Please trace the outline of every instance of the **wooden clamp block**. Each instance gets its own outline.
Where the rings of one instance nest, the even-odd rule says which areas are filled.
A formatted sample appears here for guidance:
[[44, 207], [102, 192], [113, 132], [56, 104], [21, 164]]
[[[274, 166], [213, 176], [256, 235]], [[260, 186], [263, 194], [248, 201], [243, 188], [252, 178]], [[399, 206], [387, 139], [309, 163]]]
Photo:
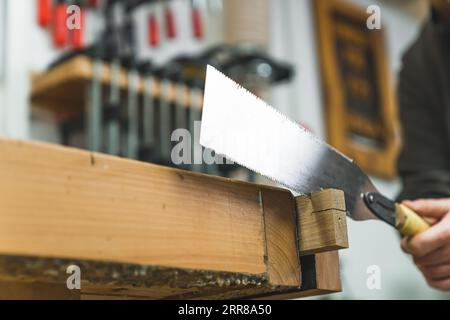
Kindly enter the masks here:
[[348, 248], [348, 241], [346, 221], [346, 211], [344, 195], [343, 191], [334, 189], [328, 189], [319, 192], [315, 192], [308, 196], [301, 196], [296, 198], [299, 235], [299, 241], [300, 255], [307, 255], [322, 252]]

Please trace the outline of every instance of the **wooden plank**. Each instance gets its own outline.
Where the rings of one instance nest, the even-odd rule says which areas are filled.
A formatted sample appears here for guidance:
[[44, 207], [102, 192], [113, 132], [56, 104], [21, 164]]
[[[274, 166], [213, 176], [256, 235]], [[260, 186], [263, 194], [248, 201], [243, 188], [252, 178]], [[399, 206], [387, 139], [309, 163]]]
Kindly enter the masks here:
[[[301, 257], [302, 281], [302, 287], [298, 290], [286, 290], [282, 292], [275, 292], [270, 295], [270, 299], [278, 300], [287, 299], [294, 299], [329, 294], [336, 293], [342, 291], [340, 275], [338, 251], [331, 251], [327, 252], [324, 252], [313, 255]], [[267, 299], [267, 295], [257, 295], [249, 298], [262, 299]]]
[[0, 300], [78, 300], [81, 298], [79, 290], [69, 291], [63, 284], [59, 283], [51, 284], [46, 282], [42, 283], [33, 281], [19, 281], [15, 280], [0, 280]]
[[[17, 288], [16, 298], [22, 293], [24, 299], [34, 299], [33, 292], [40, 288], [45, 289], [46, 294], [42, 297], [52, 299], [58, 296], [62, 299], [78, 299], [84, 297], [119, 297], [127, 299], [194, 299], [214, 297], [222, 299], [240, 297], [251, 294], [260, 293], [270, 293], [275, 287], [269, 283], [266, 274], [233, 273], [203, 270], [191, 270], [180, 268], [172, 268], [87, 260], [28, 257], [0, 256], [0, 283], [8, 284], [8, 286], [0, 287], [0, 296], [4, 297], [8, 295], [9, 288]], [[66, 282], [69, 275], [66, 273], [67, 267], [72, 265], [78, 265], [81, 271], [81, 290], [67, 290]], [[35, 293], [36, 298], [40, 293]]]
[[28, 255], [99, 260], [235, 272], [266, 273], [264, 258], [265, 251], [263, 218], [261, 214], [259, 186], [216, 178], [207, 178], [201, 175], [79, 150], [45, 144], [0, 140], [0, 240], [0, 254]]
[[317, 289], [322, 291], [340, 292], [342, 289], [341, 285], [339, 259], [339, 255], [338, 251], [328, 251], [330, 252], [325, 252], [315, 255], [316, 265], [316, 279]]
[[[254, 275], [234, 273], [214, 272], [164, 268], [157, 268], [149, 266], [90, 261], [70, 260], [28, 257], [14, 257], [0, 256], [0, 298], [5, 299], [25, 299], [29, 300], [40, 299], [208, 299], [255, 298], [290, 299], [337, 292], [341, 291], [339, 268], [339, 261], [337, 252], [326, 252], [302, 258], [302, 276], [303, 282], [300, 287], [273, 286], [264, 275]], [[74, 263], [81, 268], [81, 290], [67, 290], [66, 285], [67, 276], [66, 268]]]
[[[294, 291], [300, 296], [304, 295], [304, 280], [312, 279], [315, 287], [316, 264], [311, 264], [304, 271], [299, 249], [296, 201], [292, 194], [287, 190], [203, 175], [95, 153], [41, 143], [0, 139], [0, 262], [0, 280], [19, 286], [36, 283], [48, 283], [51, 289], [66, 281], [65, 269], [70, 263], [82, 266], [82, 298], [117, 296], [127, 298], [234, 298]], [[319, 276], [325, 278], [335, 270], [326, 270]]]
[[300, 287], [301, 283], [301, 275], [299, 263], [297, 240], [297, 234], [295, 208], [295, 203], [291, 193], [287, 191], [276, 190], [272, 189], [263, 189], [261, 193], [264, 212], [264, 216], [268, 264], [269, 279], [272, 284], [279, 285]]
[[313, 193], [309, 196], [301, 196], [296, 199], [298, 212], [300, 255], [307, 255], [327, 251], [348, 248], [348, 239], [346, 221], [345, 199], [342, 191], [333, 189], [330, 189], [319, 192]]

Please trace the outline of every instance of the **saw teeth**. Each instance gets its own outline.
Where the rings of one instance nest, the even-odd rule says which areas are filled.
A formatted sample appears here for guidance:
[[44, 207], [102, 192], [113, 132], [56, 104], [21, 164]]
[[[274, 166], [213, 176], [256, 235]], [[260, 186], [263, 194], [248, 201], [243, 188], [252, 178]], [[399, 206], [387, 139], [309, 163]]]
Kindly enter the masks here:
[[[298, 123], [292, 120], [286, 115], [277, 109], [273, 107], [250, 91], [223, 73], [221, 72], [211, 65], [207, 64], [207, 70], [210, 69], [214, 70], [218, 75], [230, 81], [236, 85], [238, 90], [241, 90], [253, 97], [264, 104], [266, 108], [268, 108], [274, 111], [284, 119], [288, 123], [303, 131], [310, 137], [318, 143], [322, 145], [326, 145], [329, 149], [330, 148], [343, 157], [352, 162], [354, 162], [354, 160], [350, 158], [333, 147], [327, 144], [316, 136], [313, 133], [306, 129]], [[255, 170], [250, 169], [253, 171]], [[270, 179], [273, 180], [275, 179]]]

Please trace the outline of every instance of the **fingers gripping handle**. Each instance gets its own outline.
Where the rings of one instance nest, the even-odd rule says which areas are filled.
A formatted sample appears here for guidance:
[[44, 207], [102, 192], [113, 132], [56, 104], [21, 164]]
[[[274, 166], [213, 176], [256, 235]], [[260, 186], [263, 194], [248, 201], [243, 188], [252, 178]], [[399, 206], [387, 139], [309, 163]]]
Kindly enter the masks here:
[[414, 236], [426, 230], [430, 227], [428, 223], [421, 217], [411, 209], [402, 204], [396, 204], [396, 227], [400, 232], [404, 236]]

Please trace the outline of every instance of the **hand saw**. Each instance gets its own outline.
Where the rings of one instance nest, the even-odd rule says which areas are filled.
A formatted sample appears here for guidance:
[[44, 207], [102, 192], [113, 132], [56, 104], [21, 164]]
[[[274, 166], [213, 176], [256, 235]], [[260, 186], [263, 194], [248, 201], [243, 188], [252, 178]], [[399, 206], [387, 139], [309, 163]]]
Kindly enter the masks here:
[[200, 144], [231, 160], [275, 181], [298, 193], [308, 193], [326, 188], [334, 188], [344, 191], [348, 216], [355, 220], [380, 219], [395, 227], [405, 236], [412, 236], [426, 230], [429, 226], [421, 217], [405, 206], [394, 202], [380, 194], [365, 173], [358, 167], [356, 163], [303, 128], [227, 77], [211, 66], [208, 66], [206, 80], [200, 140]]

